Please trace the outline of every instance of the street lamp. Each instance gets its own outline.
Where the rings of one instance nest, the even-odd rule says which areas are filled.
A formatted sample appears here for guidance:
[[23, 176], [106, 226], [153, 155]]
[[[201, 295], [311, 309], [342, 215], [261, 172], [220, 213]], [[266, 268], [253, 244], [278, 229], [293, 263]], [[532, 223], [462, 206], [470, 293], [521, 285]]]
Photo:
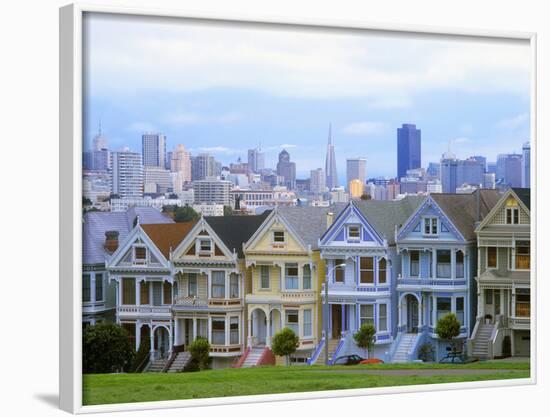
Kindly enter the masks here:
[[329, 365], [328, 337], [328, 331], [329, 333], [328, 326], [329, 315], [328, 304], [328, 285], [329, 277], [337, 268], [341, 267], [345, 267], [346, 265], [345, 263], [341, 263], [333, 266], [327, 273], [325, 277], [325, 295], [324, 299], [325, 315], [324, 325], [325, 339], [324, 348], [325, 346], [325, 365]]

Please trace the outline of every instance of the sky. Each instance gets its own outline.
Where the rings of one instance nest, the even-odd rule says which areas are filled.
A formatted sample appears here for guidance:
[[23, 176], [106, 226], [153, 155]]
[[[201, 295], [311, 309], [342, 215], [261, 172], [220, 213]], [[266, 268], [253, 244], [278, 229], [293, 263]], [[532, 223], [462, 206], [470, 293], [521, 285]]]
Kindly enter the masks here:
[[503, 40], [273, 25], [242, 24], [99, 14], [87, 14], [84, 21], [84, 148], [88, 149], [100, 123], [112, 150], [126, 147], [141, 152], [141, 133], [158, 132], [167, 135], [167, 151], [181, 143], [194, 154], [209, 152], [226, 165], [240, 157], [246, 162], [247, 150], [260, 145], [265, 154], [266, 166], [275, 167], [278, 153], [284, 148], [297, 163], [297, 178], [308, 178], [310, 170], [324, 166], [328, 133], [330, 123], [340, 183], [344, 183], [346, 158], [367, 157], [367, 177], [396, 176], [397, 128], [404, 123], [414, 123], [422, 132], [422, 167], [437, 161], [449, 149], [460, 158], [481, 154], [493, 162], [500, 153], [521, 152], [522, 143], [529, 140], [531, 52], [527, 41]]

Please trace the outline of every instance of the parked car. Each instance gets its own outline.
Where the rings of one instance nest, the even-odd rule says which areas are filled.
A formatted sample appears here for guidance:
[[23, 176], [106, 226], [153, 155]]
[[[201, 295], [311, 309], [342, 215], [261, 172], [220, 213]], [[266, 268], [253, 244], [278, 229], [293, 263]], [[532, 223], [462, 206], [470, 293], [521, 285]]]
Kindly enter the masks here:
[[370, 359], [366, 359], [360, 362], [360, 364], [368, 365], [369, 364], [377, 364], [384, 363], [384, 361], [380, 359], [374, 358]]
[[362, 360], [363, 362], [364, 358], [354, 354], [351, 355], [341, 356], [337, 358], [333, 361], [333, 365], [354, 365], [359, 364]]

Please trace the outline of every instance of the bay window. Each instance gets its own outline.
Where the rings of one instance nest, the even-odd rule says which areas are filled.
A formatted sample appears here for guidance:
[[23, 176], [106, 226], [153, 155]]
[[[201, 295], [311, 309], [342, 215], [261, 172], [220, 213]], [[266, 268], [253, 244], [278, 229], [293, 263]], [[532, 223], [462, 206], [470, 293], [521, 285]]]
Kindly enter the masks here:
[[[335, 282], [343, 283], [345, 279], [345, 267], [336, 267], [335, 266], [334, 271], [335, 277], [334, 275]], [[334, 262], [334, 266], [339, 265], [345, 264], [345, 259], [335, 259]]]
[[528, 270], [530, 269], [530, 241], [516, 241], [515, 254], [515, 269]]
[[419, 263], [420, 257], [420, 252], [416, 250], [410, 252], [410, 276], [413, 277], [418, 277], [419, 275], [419, 269], [420, 261]]
[[261, 265], [263, 266], [260, 266], [260, 289], [269, 289], [270, 287], [270, 266], [265, 265]]
[[312, 310], [310, 309], [307, 309], [303, 310], [303, 336], [306, 337], [311, 337], [312, 335]]
[[303, 270], [303, 288], [304, 290], [308, 290], [312, 289], [311, 274], [311, 269], [310, 265], [304, 265]]
[[465, 324], [464, 307], [464, 297], [457, 297], [455, 301], [456, 310], [456, 314], [457, 318], [461, 325], [462, 326], [466, 325]]
[[366, 324], [370, 324], [374, 325], [374, 305], [372, 304], [364, 304], [360, 305], [360, 325]]
[[487, 267], [488, 269], [492, 269], [497, 268], [497, 247], [487, 247]]
[[239, 296], [239, 284], [238, 275], [234, 273], [230, 275], [230, 298], [238, 298]]
[[239, 344], [239, 318], [237, 317], [230, 317], [230, 344]]
[[285, 264], [285, 289], [290, 290], [288, 289], [294, 290], [299, 288], [298, 269], [298, 265], [294, 263], [289, 263], [291, 264]]
[[212, 282], [211, 283], [211, 298], [225, 298], [225, 271], [213, 271], [211, 278]]
[[136, 305], [136, 286], [134, 278], [122, 278], [122, 305]]
[[188, 275], [188, 297], [194, 297], [198, 295], [197, 273], [191, 273], [189, 274]]
[[518, 317], [530, 317], [530, 289], [522, 288], [518, 288], [516, 291], [515, 315]]
[[451, 307], [451, 298], [449, 297], [438, 297], [437, 300], [437, 312], [436, 310], [437, 320], [438, 320], [444, 316], [452, 312]]
[[437, 250], [436, 257], [437, 257], [436, 262], [436, 268], [437, 278], [451, 278], [451, 250]]
[[387, 304], [379, 304], [378, 309], [379, 307], [378, 322], [378, 331], [387, 331], [388, 329], [387, 314]]
[[372, 257], [360, 257], [360, 284], [374, 284], [374, 262]]
[[285, 315], [285, 326], [290, 329], [297, 335], [299, 335], [299, 327], [298, 310], [286, 310]]
[[464, 278], [465, 274], [464, 275], [465, 270], [464, 269], [465, 265], [464, 264], [464, 254], [462, 251], [458, 251], [455, 253], [456, 265], [456, 269], [455, 273], [457, 278]]
[[212, 344], [219, 345], [225, 345], [225, 318], [212, 318]]
[[142, 281], [140, 284], [140, 304], [147, 305], [150, 303], [149, 290], [150, 292], [150, 283], [147, 281]]
[[385, 258], [381, 258], [379, 262], [378, 269], [378, 283], [381, 284], [386, 284], [387, 280], [387, 262]]

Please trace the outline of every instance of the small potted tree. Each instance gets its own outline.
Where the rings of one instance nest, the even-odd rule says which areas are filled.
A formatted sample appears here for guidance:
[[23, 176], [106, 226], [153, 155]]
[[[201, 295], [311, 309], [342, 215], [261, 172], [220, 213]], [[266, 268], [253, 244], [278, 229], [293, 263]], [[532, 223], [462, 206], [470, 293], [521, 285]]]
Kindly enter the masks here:
[[271, 345], [271, 349], [276, 356], [285, 356], [287, 366], [291, 365], [290, 364], [290, 357], [296, 350], [299, 345], [299, 337], [289, 328], [284, 328], [275, 334], [272, 339]]
[[353, 336], [356, 343], [359, 348], [365, 349], [366, 353], [366, 359], [370, 359], [369, 354], [370, 350], [373, 348], [374, 344], [376, 330], [373, 324], [363, 324], [357, 332]]
[[443, 340], [449, 341], [451, 345], [451, 351], [454, 353], [458, 352], [453, 339], [460, 335], [460, 329], [461, 325], [455, 314], [449, 313], [437, 320], [437, 323], [435, 331], [439, 338]]

